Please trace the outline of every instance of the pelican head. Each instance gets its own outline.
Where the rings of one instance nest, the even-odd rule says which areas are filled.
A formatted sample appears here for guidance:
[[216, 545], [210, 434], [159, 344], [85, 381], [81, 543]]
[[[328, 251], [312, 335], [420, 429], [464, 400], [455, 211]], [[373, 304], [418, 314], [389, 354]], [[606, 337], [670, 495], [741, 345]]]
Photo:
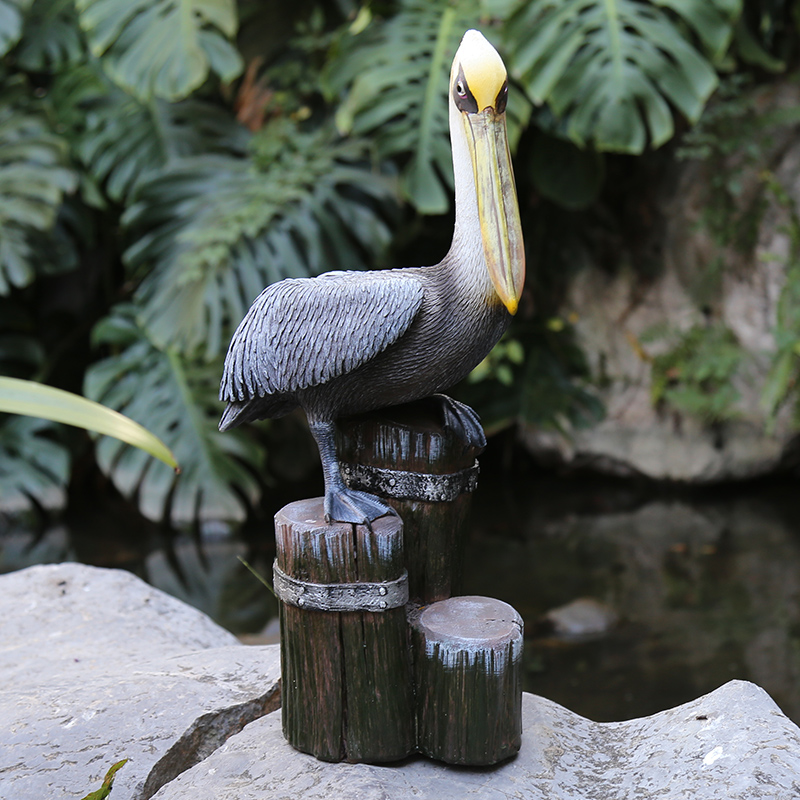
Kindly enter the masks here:
[[507, 71], [498, 53], [482, 34], [475, 30], [468, 30], [465, 34], [454, 58], [450, 79], [451, 127], [460, 116], [471, 162], [485, 259], [491, 281], [500, 300], [512, 315], [516, 313], [525, 277], [525, 258], [518, 204], [506, 131], [506, 108], [508, 89]]

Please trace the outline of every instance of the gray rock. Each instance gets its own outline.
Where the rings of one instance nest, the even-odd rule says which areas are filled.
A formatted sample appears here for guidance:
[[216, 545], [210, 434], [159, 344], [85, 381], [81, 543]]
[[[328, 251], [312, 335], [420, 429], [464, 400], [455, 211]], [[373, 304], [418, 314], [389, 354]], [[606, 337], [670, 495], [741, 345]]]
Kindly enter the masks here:
[[[755, 160], [740, 152], [730, 155], [730, 166], [741, 185], [738, 213], [758, 226], [753, 249], [746, 253], [732, 243], [721, 246], [704, 223], [704, 215], [713, 201], [711, 188], [719, 177], [718, 165], [692, 162], [676, 165], [674, 178], [657, 189], [656, 201], [663, 224], [654, 226], [650, 251], [659, 254], [656, 275], [651, 267], [645, 276], [622, 263], [614, 272], [595, 263], [588, 252], [585, 267], [571, 280], [560, 316], [575, 319], [575, 335], [592, 371], [592, 385], [607, 409], [605, 418], [594, 426], [561, 433], [524, 425], [521, 437], [530, 451], [543, 460], [620, 475], [642, 474], [652, 478], [703, 483], [743, 479], [766, 474], [796, 457], [797, 432], [789, 401], [769, 426], [761, 396], [776, 348], [774, 336], [780, 297], [790, 269], [792, 241], [790, 207], [763, 188], [765, 169], [786, 189], [793, 204], [800, 202], [800, 147], [793, 124], [766, 133], [759, 142], [747, 142], [763, 151]], [[684, 332], [711, 322], [726, 325], [746, 356], [731, 382], [739, 394], [730, 418], [713, 427], [698, 418], [673, 408], [657, 409], [652, 402], [652, 359], [675, 346], [675, 336], [665, 335], [648, 342], [647, 333], [657, 328]], [[793, 80], [757, 88], [755, 102], [761, 115], [797, 106], [800, 94]], [[713, 280], [718, 273], [718, 285], [698, 293], [697, 286]]]
[[607, 605], [593, 598], [577, 598], [569, 603], [546, 612], [543, 616], [543, 621], [551, 626], [555, 636], [568, 640], [586, 640], [604, 635], [616, 624], [618, 617], [615, 611]]
[[153, 588], [129, 573], [71, 564], [34, 567], [0, 577], [0, 716], [0, 799], [41, 800], [65, 796], [79, 798], [98, 788], [109, 766], [125, 757], [130, 760], [116, 775], [112, 797], [118, 800], [146, 798], [182, 771], [201, 760], [249, 722], [279, 707], [279, 656], [278, 647], [246, 647], [198, 611]]
[[462, 800], [467, 797], [489, 800], [647, 800], [658, 798], [690, 798], [694, 800], [796, 800], [800, 795], [800, 730], [783, 715], [767, 694], [751, 683], [734, 681], [697, 700], [647, 718], [614, 723], [593, 723], [547, 700], [526, 693], [523, 699], [523, 747], [516, 759], [494, 768], [454, 768], [419, 757], [406, 761], [399, 767], [323, 763], [293, 750], [283, 739], [278, 712], [252, 723], [203, 762], [162, 788], [153, 800], [384, 800]]

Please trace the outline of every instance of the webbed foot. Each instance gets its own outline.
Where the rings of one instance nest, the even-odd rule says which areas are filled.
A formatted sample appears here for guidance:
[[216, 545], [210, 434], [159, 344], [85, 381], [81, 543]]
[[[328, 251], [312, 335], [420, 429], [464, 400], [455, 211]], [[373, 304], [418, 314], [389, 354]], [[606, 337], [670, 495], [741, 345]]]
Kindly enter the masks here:
[[324, 499], [324, 509], [327, 522], [335, 521], [359, 524], [364, 524], [371, 528], [371, 522], [380, 517], [388, 514], [397, 516], [396, 510], [384, 503], [376, 497], [365, 492], [343, 487], [327, 490]]
[[465, 447], [472, 447], [482, 450], [487, 446], [486, 436], [477, 413], [469, 406], [443, 394], [435, 394], [431, 397], [441, 404], [444, 421], [444, 426], [465, 442]]

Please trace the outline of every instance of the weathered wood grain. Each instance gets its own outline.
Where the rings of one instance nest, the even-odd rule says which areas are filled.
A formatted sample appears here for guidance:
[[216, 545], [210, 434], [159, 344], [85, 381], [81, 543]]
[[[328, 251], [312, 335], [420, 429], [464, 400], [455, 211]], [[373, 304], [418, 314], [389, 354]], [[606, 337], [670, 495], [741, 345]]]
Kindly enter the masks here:
[[[414, 750], [412, 694], [405, 608], [399, 607], [380, 612], [330, 612], [307, 609], [281, 603], [283, 722], [284, 736], [295, 748], [327, 761], [366, 761], [372, 763], [401, 759]], [[319, 584], [392, 581], [403, 574], [402, 521], [396, 517], [385, 517], [375, 521], [371, 528], [343, 523], [325, 524], [322, 497], [288, 504], [275, 517], [278, 567], [292, 578]]]
[[467, 596], [451, 598], [424, 608], [411, 615], [417, 723], [417, 746], [420, 752], [447, 763], [475, 766], [495, 764], [515, 754], [521, 746], [521, 688], [522, 619], [510, 605], [492, 598]]
[[[468, 447], [448, 430], [444, 429], [437, 409], [426, 403], [420, 402], [339, 421], [339, 453], [343, 462], [435, 475], [458, 473], [473, 466], [478, 452], [476, 448]], [[404, 545], [406, 566], [408, 570], [411, 603], [426, 604], [457, 594], [460, 589], [466, 534], [466, 524], [472, 494], [464, 493], [451, 502], [430, 502], [417, 499], [402, 499], [384, 498], [388, 504], [397, 510], [404, 522]]]

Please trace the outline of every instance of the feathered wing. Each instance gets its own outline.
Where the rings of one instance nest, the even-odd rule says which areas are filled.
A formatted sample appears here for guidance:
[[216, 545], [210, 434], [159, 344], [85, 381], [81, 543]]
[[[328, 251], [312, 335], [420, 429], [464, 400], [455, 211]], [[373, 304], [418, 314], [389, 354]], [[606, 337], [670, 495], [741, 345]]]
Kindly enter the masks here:
[[386, 272], [373, 273], [330, 273], [316, 278], [288, 279], [267, 287], [257, 298], [234, 334], [226, 358], [219, 399], [234, 402], [275, 394], [286, 394], [326, 382], [337, 376], [350, 372], [370, 360], [395, 341], [407, 330], [420, 308], [423, 297], [423, 285], [414, 275]]

